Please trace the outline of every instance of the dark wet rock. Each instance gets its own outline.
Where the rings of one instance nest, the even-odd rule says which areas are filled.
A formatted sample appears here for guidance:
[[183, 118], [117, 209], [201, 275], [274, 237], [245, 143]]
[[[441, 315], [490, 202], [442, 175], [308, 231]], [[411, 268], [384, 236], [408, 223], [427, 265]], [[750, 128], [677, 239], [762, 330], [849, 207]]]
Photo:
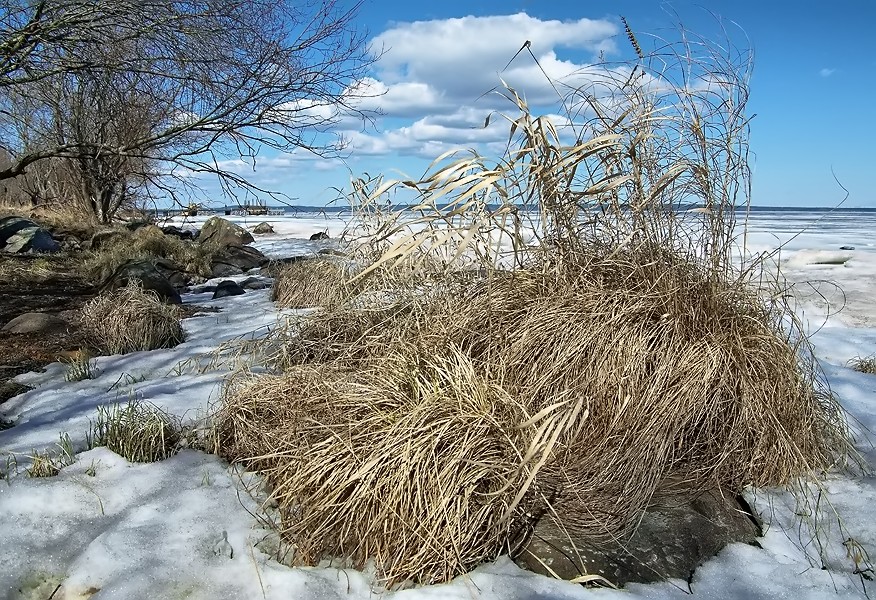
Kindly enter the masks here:
[[312, 241], [317, 241], [330, 239], [328, 234], [324, 231], [321, 231], [311, 235], [309, 239]]
[[838, 249], [847, 251], [854, 250], [855, 250], [855, 247], [853, 246], [842, 246]]
[[0, 219], [0, 248], [9, 253], [41, 252], [50, 253], [60, 251], [60, 245], [55, 241], [50, 232], [28, 219], [13, 216]]
[[206, 243], [215, 244], [223, 247], [232, 245], [241, 246], [254, 242], [254, 239], [251, 234], [242, 227], [220, 217], [214, 216], [207, 220], [202, 227], [198, 236], [199, 243]]
[[82, 249], [82, 240], [75, 236], [71, 235], [66, 235], [61, 243], [62, 249], [68, 251], [78, 251]]
[[256, 249], [247, 246], [229, 245], [213, 255], [212, 262], [212, 269], [213, 277], [225, 277], [240, 274], [254, 268], [261, 267], [268, 264], [269, 260], [266, 256]]
[[214, 293], [217, 288], [217, 285], [202, 285], [194, 287], [190, 290], [192, 294]]
[[19, 231], [28, 228], [38, 226], [32, 221], [23, 217], [11, 216], [0, 218], [0, 249], [6, 244], [7, 240]]
[[145, 290], [151, 290], [158, 294], [165, 301], [176, 304], [181, 303], [180, 295], [172, 283], [152, 261], [141, 259], [134, 259], [126, 262], [119, 266], [113, 274], [102, 285], [101, 291], [114, 291], [125, 286], [132, 280], [139, 281]]
[[223, 263], [214, 263], [212, 266], [212, 278], [228, 277], [240, 275], [244, 272], [241, 268], [234, 265]]
[[11, 333], [23, 334], [28, 333], [61, 332], [67, 331], [68, 323], [63, 319], [54, 315], [40, 312], [29, 312], [16, 317], [4, 325], [0, 331]]
[[237, 283], [231, 280], [223, 280], [217, 285], [212, 297], [213, 299], [224, 298], [222, 297], [241, 295], [246, 293], [244, 289]]
[[619, 586], [634, 582], [650, 582], [672, 578], [689, 579], [696, 568], [732, 542], [756, 544], [761, 532], [746, 503], [715, 490], [700, 494], [692, 500], [685, 500], [677, 495], [667, 496], [653, 503], [644, 513], [634, 533], [614, 542], [596, 542], [591, 535], [576, 531], [569, 523], [575, 523], [574, 516], [564, 519], [561, 508], [559, 514], [563, 527], [551, 516], [546, 515], [537, 524], [531, 539], [516, 560], [520, 566], [542, 574], [550, 574], [545, 565], [561, 578], [569, 580], [584, 574], [596, 574]]
[[176, 237], [182, 240], [193, 240], [197, 237], [197, 232], [189, 229], [182, 229], [173, 225], [169, 226], [161, 227], [161, 231], [166, 235]]
[[39, 227], [30, 227], [20, 230], [7, 239], [4, 249], [6, 252], [15, 253], [35, 252], [44, 253], [52, 253], [60, 250], [60, 245], [53, 238], [47, 230]]
[[270, 224], [266, 222], [262, 222], [257, 225], [253, 228], [252, 232], [256, 234], [271, 234], [275, 233], [274, 229]]
[[177, 264], [170, 260], [166, 259], [157, 258], [152, 260], [155, 267], [176, 289], [181, 289], [187, 286], [191, 281], [191, 276], [182, 270]]
[[271, 282], [262, 278], [256, 277], [249, 277], [240, 283], [240, 286], [245, 289], [254, 290], [264, 289], [271, 286]]

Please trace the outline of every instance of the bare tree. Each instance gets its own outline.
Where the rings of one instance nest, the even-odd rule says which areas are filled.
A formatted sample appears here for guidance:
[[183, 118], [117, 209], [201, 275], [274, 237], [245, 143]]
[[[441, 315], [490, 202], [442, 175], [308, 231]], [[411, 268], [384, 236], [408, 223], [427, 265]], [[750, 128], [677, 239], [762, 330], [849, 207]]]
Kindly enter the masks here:
[[303, 149], [322, 155], [334, 155], [343, 149], [344, 140], [330, 134], [330, 126], [343, 114], [357, 114], [354, 85], [371, 62], [362, 35], [352, 23], [359, 6], [342, 7], [338, 1], [230, 0], [153, 1], [125, 0], [109, 3], [96, 0], [60, 0], [54, 1], [0, 0], [0, 147], [12, 158], [0, 171], [0, 180], [20, 176], [40, 161], [64, 160], [88, 211], [106, 222], [134, 191], [176, 198], [194, 173], [216, 175], [227, 193], [270, 193], [221, 166], [223, 158], [255, 158], [265, 147], [281, 152]]

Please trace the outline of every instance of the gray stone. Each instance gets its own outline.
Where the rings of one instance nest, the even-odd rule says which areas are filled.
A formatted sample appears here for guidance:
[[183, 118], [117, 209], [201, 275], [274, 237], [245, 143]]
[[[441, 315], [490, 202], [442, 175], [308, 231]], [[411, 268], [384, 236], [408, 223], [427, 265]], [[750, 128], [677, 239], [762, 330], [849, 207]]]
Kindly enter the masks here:
[[309, 239], [313, 241], [325, 240], [330, 239], [328, 234], [324, 231], [321, 231], [311, 235]]
[[169, 226], [161, 227], [161, 231], [166, 235], [177, 237], [183, 240], [193, 240], [196, 238], [197, 232], [189, 229], [182, 229], [173, 225]]
[[519, 566], [544, 574], [550, 574], [545, 565], [561, 578], [569, 580], [584, 574], [596, 574], [619, 586], [634, 582], [650, 582], [673, 578], [689, 580], [694, 570], [728, 544], [736, 542], [756, 544], [761, 532], [745, 501], [738, 502], [733, 495], [722, 495], [718, 490], [711, 490], [687, 499], [677, 495], [662, 496], [645, 510], [633, 534], [614, 541], [598, 541], [590, 534], [577, 530], [568, 524], [575, 522], [574, 515], [564, 519], [562, 508], [557, 509], [562, 527], [553, 516], [543, 516], [536, 525], [530, 541], [516, 559]]
[[0, 330], [9, 333], [16, 333], [21, 334], [34, 333], [65, 332], [68, 327], [68, 323], [64, 320], [54, 315], [43, 313], [30, 312], [22, 314], [8, 322]]
[[243, 274], [243, 270], [239, 267], [233, 265], [222, 263], [214, 263], [212, 266], [212, 277], [214, 278], [235, 276]]
[[274, 229], [270, 224], [266, 222], [262, 222], [255, 226], [252, 231], [256, 234], [271, 234], [275, 233]]
[[257, 277], [249, 277], [240, 283], [240, 286], [245, 289], [254, 290], [264, 289], [271, 286], [270, 281]]
[[176, 304], [181, 303], [181, 298], [177, 290], [167, 278], [150, 260], [135, 259], [126, 262], [119, 266], [113, 274], [102, 284], [101, 291], [113, 291], [126, 286], [130, 281], [135, 280], [139, 281], [144, 289], [154, 291], [165, 301]]
[[187, 286], [191, 281], [190, 275], [186, 273], [175, 263], [169, 259], [156, 258], [151, 261], [158, 271], [177, 289], [181, 289]]
[[33, 223], [29, 226], [17, 228], [22, 223], [18, 222], [13, 225], [15, 232], [5, 239], [6, 245], [3, 249], [7, 252], [13, 252], [17, 253], [26, 252], [56, 252], [62, 248], [54, 239], [49, 231]]
[[217, 285], [212, 297], [213, 299], [224, 298], [222, 297], [241, 295], [246, 293], [242, 287], [234, 281], [230, 280], [224, 280]]
[[197, 240], [201, 243], [206, 243], [215, 244], [223, 247], [231, 245], [243, 246], [254, 241], [252, 235], [242, 227], [220, 217], [214, 216], [207, 220], [202, 227]]
[[0, 249], [6, 244], [7, 240], [19, 231], [31, 227], [37, 227], [37, 225], [32, 221], [23, 217], [13, 216], [0, 218]]
[[229, 245], [214, 254], [212, 258], [212, 268], [214, 277], [222, 277], [239, 274], [254, 268], [261, 267], [267, 264], [269, 260], [266, 256], [256, 249], [247, 246], [233, 245]]

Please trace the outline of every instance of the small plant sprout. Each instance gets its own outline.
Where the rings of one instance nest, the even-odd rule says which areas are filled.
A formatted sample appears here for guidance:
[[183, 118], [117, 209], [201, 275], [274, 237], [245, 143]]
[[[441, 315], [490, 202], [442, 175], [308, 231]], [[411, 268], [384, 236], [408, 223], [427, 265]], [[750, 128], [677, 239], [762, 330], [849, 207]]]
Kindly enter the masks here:
[[66, 366], [65, 380], [69, 382], [76, 382], [93, 379], [99, 374], [95, 363], [86, 349], [82, 348], [64, 359]]
[[847, 365], [854, 370], [867, 374], [876, 375], [876, 354], [865, 357], [856, 357], [848, 361]]
[[177, 451], [181, 438], [181, 429], [177, 419], [156, 407], [136, 399], [131, 399], [127, 404], [99, 407], [96, 419], [92, 424], [89, 439], [92, 446], [103, 446], [132, 462], [153, 462], [169, 458]]
[[58, 474], [61, 469], [75, 462], [75, 453], [73, 449], [72, 444], [67, 434], [60, 434], [60, 440], [57, 445], [59, 451], [53, 452], [46, 450], [40, 452], [34, 451], [31, 457], [33, 462], [26, 472], [30, 478], [52, 477]]

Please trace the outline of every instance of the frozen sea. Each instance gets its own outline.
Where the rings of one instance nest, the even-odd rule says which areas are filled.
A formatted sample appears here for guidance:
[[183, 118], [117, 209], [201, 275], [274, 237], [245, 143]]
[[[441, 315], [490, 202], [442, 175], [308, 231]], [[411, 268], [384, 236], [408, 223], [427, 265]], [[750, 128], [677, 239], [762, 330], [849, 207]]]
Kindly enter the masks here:
[[[859, 573], [845, 543], [851, 537], [876, 558], [876, 477], [832, 474], [825, 483], [825, 495], [842, 519], [843, 528], [824, 524], [828, 571], [812, 561], [812, 547], [798, 529], [793, 499], [787, 494], [764, 489], [750, 495], [771, 522], [760, 548], [734, 543], [697, 570], [691, 583], [679, 581], [629, 586], [623, 591], [591, 589], [522, 571], [505, 557], [445, 584], [388, 593], [375, 588], [368, 574], [337, 568], [289, 568], [274, 561], [261, 544], [266, 535], [257, 501], [244, 491], [251, 480], [212, 455], [188, 450], [157, 464], [132, 464], [103, 448], [86, 451], [86, 433], [100, 406], [141, 398], [194, 423], [206, 416], [219, 398], [228, 369], [209, 360], [212, 351], [227, 340], [256, 338], [285, 318], [268, 300], [269, 290], [255, 290], [243, 296], [212, 300], [209, 294], [185, 294], [184, 302], [193, 306], [216, 306], [220, 312], [200, 314], [184, 321], [188, 339], [175, 349], [96, 358], [97, 378], [78, 382], [65, 382], [63, 365], [55, 363], [41, 373], [24, 374], [17, 379], [36, 388], [0, 405], [0, 417], [16, 424], [0, 433], [0, 466], [6, 456], [22, 470], [34, 451], [55, 447], [61, 434], [67, 435], [76, 451], [75, 462], [54, 478], [30, 479], [20, 474], [0, 483], [0, 598], [109, 599], [404, 599], [517, 600], [646, 598], [781, 599], [866, 598], [874, 586]], [[812, 333], [816, 354], [837, 396], [859, 424], [858, 448], [873, 468], [876, 455], [866, 431], [876, 428], [876, 376], [859, 373], [846, 366], [851, 358], [876, 354], [876, 210], [757, 210], [749, 216], [747, 242], [749, 252], [771, 252], [785, 274]], [[300, 210], [293, 215], [231, 218], [248, 228], [267, 220], [276, 233], [257, 237], [254, 245], [273, 258], [311, 254], [333, 244], [349, 223], [343, 214]], [[333, 240], [311, 242], [308, 237], [325, 230]], [[180, 225], [197, 227], [204, 217], [179, 221]]]

